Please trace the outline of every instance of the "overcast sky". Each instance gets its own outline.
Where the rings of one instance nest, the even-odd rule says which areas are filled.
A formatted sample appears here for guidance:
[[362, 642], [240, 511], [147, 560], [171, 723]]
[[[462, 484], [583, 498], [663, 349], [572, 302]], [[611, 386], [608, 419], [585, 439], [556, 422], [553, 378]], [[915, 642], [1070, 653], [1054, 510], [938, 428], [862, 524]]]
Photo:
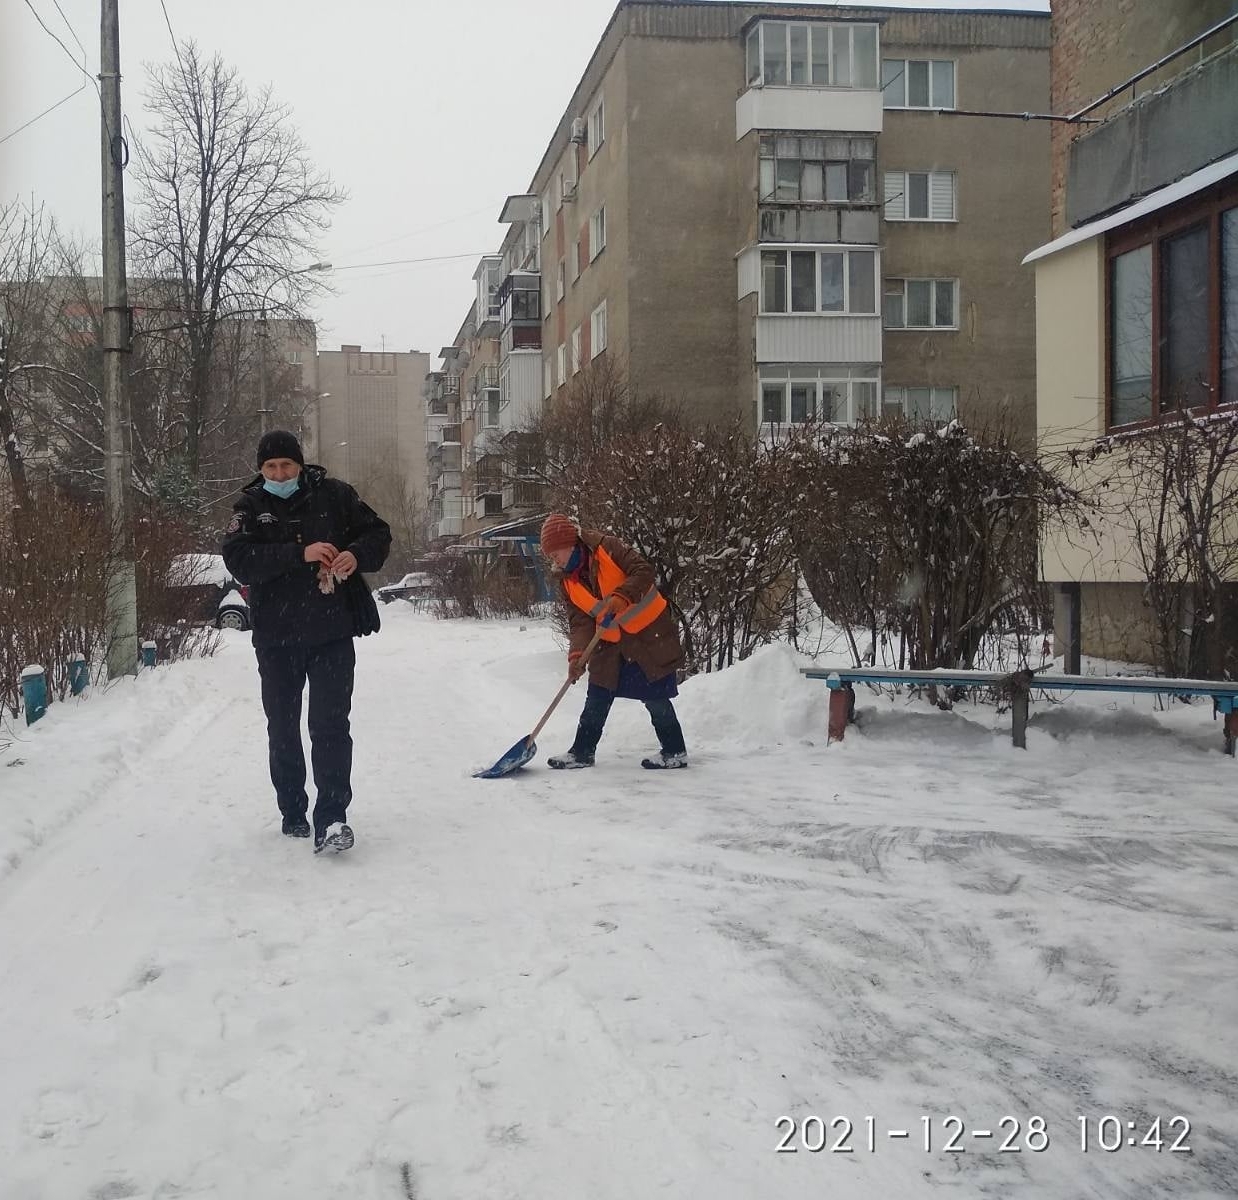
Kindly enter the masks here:
[[[195, 39], [206, 54], [220, 52], [254, 89], [269, 83], [292, 115], [314, 158], [349, 194], [320, 249], [335, 268], [394, 260], [460, 255], [446, 260], [332, 272], [336, 293], [318, 306], [321, 346], [360, 342], [365, 349], [436, 350], [452, 341], [471, 301], [475, 258], [497, 248], [505, 229], [496, 221], [505, 196], [524, 190], [616, 4], [613, 0], [235, 0], [165, 0], [175, 36]], [[0, 0], [0, 198], [41, 200], [66, 229], [98, 242], [100, 172], [98, 101], [91, 85], [21, 132], [11, 132], [72, 92], [84, 80], [65, 53], [37, 24], [32, 8], [80, 59], [73, 32], [84, 46], [90, 74], [98, 73], [100, 0]], [[171, 37], [159, 0], [121, 0], [122, 103], [140, 137], [146, 64], [172, 59]], [[952, 0], [940, 7], [1048, 11], [1048, 0]], [[889, 7], [933, 7], [910, 0], [887, 0]]]

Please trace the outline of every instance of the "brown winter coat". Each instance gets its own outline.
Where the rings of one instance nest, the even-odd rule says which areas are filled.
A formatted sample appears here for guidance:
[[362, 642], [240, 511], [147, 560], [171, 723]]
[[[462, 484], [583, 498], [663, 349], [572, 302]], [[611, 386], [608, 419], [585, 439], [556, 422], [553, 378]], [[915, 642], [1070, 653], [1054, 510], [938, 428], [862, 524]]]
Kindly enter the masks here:
[[[648, 626], [634, 635], [623, 631], [618, 642], [599, 642], [589, 661], [589, 682], [613, 691], [618, 688], [621, 657], [636, 662], [651, 682], [675, 672], [683, 663], [683, 654], [675, 618], [668, 607]], [[632, 603], [638, 602], [655, 583], [654, 568], [633, 549], [615, 537], [590, 529], [581, 529], [580, 539], [591, 552], [601, 545], [628, 577], [616, 590]], [[570, 601], [560, 576], [559, 592], [569, 614], [570, 650], [583, 652], [596, 631], [595, 620]], [[597, 559], [591, 555], [584, 581], [599, 598]]]

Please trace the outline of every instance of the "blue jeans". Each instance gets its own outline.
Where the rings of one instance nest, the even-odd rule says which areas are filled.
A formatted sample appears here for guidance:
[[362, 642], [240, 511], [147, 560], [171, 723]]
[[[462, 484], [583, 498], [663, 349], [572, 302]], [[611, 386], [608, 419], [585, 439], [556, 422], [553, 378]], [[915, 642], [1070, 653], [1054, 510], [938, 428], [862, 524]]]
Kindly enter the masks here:
[[[616, 694], [604, 688], [590, 685], [571, 752], [578, 756], [592, 756], [595, 752]], [[685, 754], [684, 736], [672, 703], [669, 699], [643, 701], [664, 754]]]

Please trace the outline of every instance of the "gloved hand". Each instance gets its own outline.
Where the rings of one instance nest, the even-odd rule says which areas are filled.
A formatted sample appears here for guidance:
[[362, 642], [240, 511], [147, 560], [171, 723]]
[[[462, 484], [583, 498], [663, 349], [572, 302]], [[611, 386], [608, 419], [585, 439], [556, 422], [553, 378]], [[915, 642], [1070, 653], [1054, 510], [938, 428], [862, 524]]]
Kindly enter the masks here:
[[577, 681], [583, 674], [586, 668], [582, 651], [571, 651], [568, 655], [568, 674], [569, 680], [573, 683]]
[[611, 595], [605, 602], [600, 617], [600, 624], [603, 629], [608, 628], [616, 617], [620, 616], [632, 603], [624, 596], [616, 592]]

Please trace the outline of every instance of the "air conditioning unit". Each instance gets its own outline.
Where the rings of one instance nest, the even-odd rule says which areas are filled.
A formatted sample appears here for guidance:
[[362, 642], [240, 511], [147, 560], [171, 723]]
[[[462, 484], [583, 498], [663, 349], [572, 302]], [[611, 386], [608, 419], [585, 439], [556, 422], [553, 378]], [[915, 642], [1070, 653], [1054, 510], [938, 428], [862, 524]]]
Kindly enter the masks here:
[[571, 125], [571, 130], [570, 139], [573, 143], [584, 144], [587, 142], [587, 122], [582, 118], [573, 118]]

